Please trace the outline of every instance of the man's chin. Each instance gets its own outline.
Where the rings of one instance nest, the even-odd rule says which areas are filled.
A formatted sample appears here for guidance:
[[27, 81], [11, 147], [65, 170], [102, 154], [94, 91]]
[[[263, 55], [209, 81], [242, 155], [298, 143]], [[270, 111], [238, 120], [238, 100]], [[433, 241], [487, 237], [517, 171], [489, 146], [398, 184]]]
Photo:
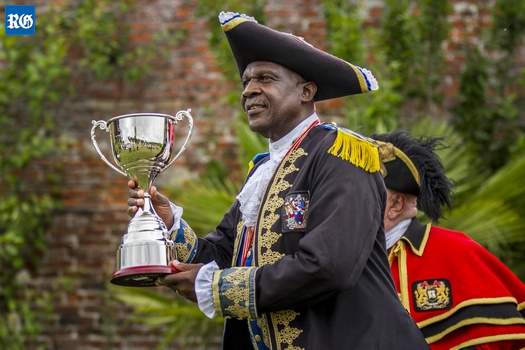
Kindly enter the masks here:
[[259, 134], [263, 136], [264, 137], [268, 137], [268, 132], [267, 134], [268, 128], [264, 125], [263, 124], [256, 122], [258, 121], [253, 121], [249, 120], [248, 123], [248, 125], [251, 131]]

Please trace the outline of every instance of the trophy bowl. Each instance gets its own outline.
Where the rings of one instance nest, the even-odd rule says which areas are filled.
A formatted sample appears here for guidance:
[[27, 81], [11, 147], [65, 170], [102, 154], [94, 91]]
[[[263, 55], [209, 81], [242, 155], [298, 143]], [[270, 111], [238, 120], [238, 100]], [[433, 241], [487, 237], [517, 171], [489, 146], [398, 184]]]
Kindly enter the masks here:
[[[106, 164], [119, 173], [136, 181], [139, 188], [144, 189], [144, 209], [139, 209], [128, 225], [127, 232], [123, 235], [121, 243], [117, 251], [116, 262], [116, 270], [112, 276], [111, 283], [125, 286], [155, 286], [158, 278], [175, 272], [168, 264], [176, 258], [175, 246], [162, 219], [158, 216], [151, 202], [151, 197], [148, 192], [158, 174], [168, 168], [184, 151], [191, 136], [193, 127], [193, 119], [189, 109], [177, 112], [175, 116], [155, 113], [136, 113], [117, 116], [105, 121], [92, 121], [91, 138], [95, 149], [101, 158]], [[95, 134], [97, 128], [106, 131], [109, 135], [114, 164], [108, 161], [99, 148]], [[175, 140], [175, 128], [185, 117], [187, 120], [188, 132], [178, 152], [174, 152]]]

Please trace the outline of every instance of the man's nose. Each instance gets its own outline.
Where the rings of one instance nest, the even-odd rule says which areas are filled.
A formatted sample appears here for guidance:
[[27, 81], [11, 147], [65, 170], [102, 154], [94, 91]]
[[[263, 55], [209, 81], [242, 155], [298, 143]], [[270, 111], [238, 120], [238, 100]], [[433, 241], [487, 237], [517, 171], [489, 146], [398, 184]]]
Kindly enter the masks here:
[[243, 92], [242, 91], [242, 96], [246, 98], [254, 95], [260, 93], [260, 90], [259, 85], [256, 81], [252, 80], [250, 80], [245, 86]]

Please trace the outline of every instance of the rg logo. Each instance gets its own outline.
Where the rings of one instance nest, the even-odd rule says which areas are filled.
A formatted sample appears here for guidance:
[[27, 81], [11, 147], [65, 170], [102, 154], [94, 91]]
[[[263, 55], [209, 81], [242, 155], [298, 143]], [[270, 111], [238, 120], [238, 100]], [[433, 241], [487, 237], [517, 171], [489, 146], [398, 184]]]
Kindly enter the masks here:
[[32, 16], [33, 15], [27, 14], [20, 15], [16, 14], [9, 14], [8, 17], [8, 29], [20, 29], [18, 28], [28, 29], [32, 26], [34, 22]]
[[35, 33], [36, 21], [35, 5], [6, 5], [5, 8], [5, 31], [6, 35], [32, 35]]

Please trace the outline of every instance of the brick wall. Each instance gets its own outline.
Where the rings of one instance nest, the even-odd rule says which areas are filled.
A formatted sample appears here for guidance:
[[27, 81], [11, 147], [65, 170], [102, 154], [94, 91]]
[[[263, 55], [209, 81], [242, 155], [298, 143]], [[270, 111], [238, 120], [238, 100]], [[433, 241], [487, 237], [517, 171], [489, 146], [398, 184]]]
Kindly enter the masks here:
[[[208, 45], [208, 30], [205, 22], [197, 17], [194, 0], [157, 0], [140, 2], [128, 20], [133, 28], [132, 41], [148, 41], [160, 27], [183, 28], [189, 33], [176, 48], [157, 48], [171, 50], [167, 62], [159, 62], [151, 84], [135, 86], [100, 85], [84, 92], [82, 101], [67, 107], [61, 121], [65, 134], [74, 141], [63, 157], [57, 160], [65, 169], [62, 187], [63, 208], [57, 212], [46, 238], [47, 248], [34, 283], [36, 288], [52, 292], [55, 311], [39, 341], [48, 349], [150, 349], [155, 346], [158, 334], [151, 334], [139, 323], [131, 319], [129, 309], [111, 299], [106, 286], [113, 270], [115, 251], [127, 223], [126, 206], [127, 191], [125, 178], [113, 172], [95, 154], [88, 136], [92, 119], [107, 119], [112, 116], [133, 111], [152, 111], [171, 114], [180, 109], [191, 107], [195, 118], [196, 131], [188, 151], [183, 158], [160, 179], [163, 183], [198, 172], [211, 157], [225, 160], [224, 156], [234, 153], [232, 133], [229, 127], [233, 113], [222, 101], [222, 92], [230, 85], [223, 78]], [[324, 48], [326, 34], [321, 0], [268, 0], [265, 8], [267, 21], [270, 26], [303, 36], [318, 47]], [[477, 40], [480, 26], [489, 20], [486, 1], [454, 1], [454, 12], [450, 18], [453, 28], [450, 38], [446, 44], [450, 75], [445, 78], [447, 95], [451, 100], [457, 93], [459, 75], [463, 62], [461, 47], [466, 40]], [[381, 14], [382, 1], [366, 1], [367, 25], [376, 25]], [[99, 140], [103, 150], [108, 152], [108, 142], [100, 132]], [[211, 138], [219, 139], [217, 143], [208, 143]]]

